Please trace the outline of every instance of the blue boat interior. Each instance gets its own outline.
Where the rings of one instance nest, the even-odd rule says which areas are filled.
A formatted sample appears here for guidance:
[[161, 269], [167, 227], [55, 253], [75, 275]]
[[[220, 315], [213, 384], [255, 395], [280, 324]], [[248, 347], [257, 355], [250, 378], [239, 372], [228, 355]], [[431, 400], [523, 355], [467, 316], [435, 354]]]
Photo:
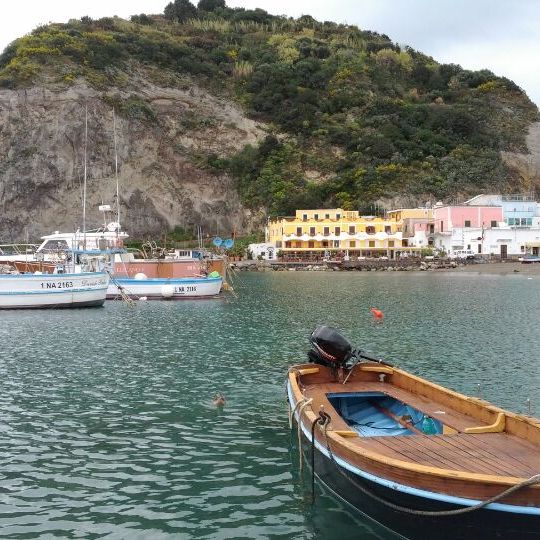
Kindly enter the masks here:
[[418, 435], [418, 431], [428, 435], [443, 434], [443, 426], [441, 422], [428, 416], [407, 404], [381, 392], [353, 392], [351, 393], [328, 393], [327, 397], [332, 405], [349, 426], [362, 437], [384, 436]]

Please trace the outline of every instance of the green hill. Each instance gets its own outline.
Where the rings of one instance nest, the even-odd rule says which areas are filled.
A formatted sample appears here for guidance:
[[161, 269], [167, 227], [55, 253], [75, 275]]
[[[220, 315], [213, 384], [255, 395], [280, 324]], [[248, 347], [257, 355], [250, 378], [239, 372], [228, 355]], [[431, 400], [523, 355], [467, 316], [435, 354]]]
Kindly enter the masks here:
[[[159, 121], [150, 102], [135, 91], [126, 98], [125, 89], [134, 87], [134, 75], [142, 71], [162, 86], [179, 86], [192, 79], [212, 93], [240, 104], [248, 116], [266, 125], [267, 136], [256, 146], [247, 145], [237, 153], [204, 152], [197, 156], [199, 166], [216, 174], [232, 174], [245, 207], [264, 208], [270, 215], [287, 214], [300, 207], [332, 207], [368, 209], [373, 203], [404, 196], [420, 201], [470, 195], [487, 190], [505, 191], [532, 187], [504, 164], [500, 152], [527, 153], [525, 139], [529, 125], [538, 119], [538, 110], [516, 84], [487, 70], [469, 71], [458, 66], [441, 64], [418, 51], [392, 43], [388, 36], [346, 25], [317, 21], [307, 15], [296, 19], [273, 16], [262, 10], [229, 9], [220, 0], [202, 0], [199, 10], [184, 0], [178, 0], [165, 8], [165, 15], [137, 15], [127, 21], [117, 18], [94, 20], [89, 18], [41, 27], [10, 44], [0, 57], [0, 87], [13, 89], [44, 85], [66, 88], [83, 78], [125, 117], [151, 125]], [[213, 120], [193, 117], [193, 125]]]

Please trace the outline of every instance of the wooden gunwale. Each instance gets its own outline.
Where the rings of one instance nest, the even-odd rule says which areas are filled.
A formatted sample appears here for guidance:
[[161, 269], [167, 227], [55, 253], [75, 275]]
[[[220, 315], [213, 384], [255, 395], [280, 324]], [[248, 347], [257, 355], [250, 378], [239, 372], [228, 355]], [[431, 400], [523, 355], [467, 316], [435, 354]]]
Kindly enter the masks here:
[[[519, 436], [502, 433], [484, 434], [462, 434], [444, 436], [360, 437], [342, 437], [336, 432], [351, 429], [337, 414], [328, 402], [323, 409], [333, 417], [327, 435], [334, 454], [362, 470], [388, 480], [432, 491], [476, 499], [485, 499], [540, 472], [540, 456], [537, 470], [527, 458], [534, 452], [540, 454], [540, 423], [534, 419], [505, 411], [483, 401], [468, 397], [397, 369], [393, 368], [392, 382], [403, 383], [408, 376], [411, 380], [403, 386], [417, 388], [422, 384], [426, 386], [421, 395], [429, 399], [429, 390], [434, 395], [440, 392], [446, 402], [445, 407], [451, 408], [455, 401], [461, 400], [461, 415], [467, 414], [471, 422], [480, 425], [491, 424], [501, 410], [507, 416], [506, 431], [514, 424], [513, 430]], [[296, 402], [313, 393], [308, 391], [331, 379], [329, 370], [321, 367], [319, 374], [299, 375], [297, 369], [314, 366], [310, 364], [295, 367], [289, 373], [289, 381], [292, 394]], [[504, 500], [505, 503], [519, 504], [540, 506], [540, 486], [536, 485], [521, 490]], [[309, 428], [318, 415], [318, 402], [314, 401], [311, 406], [304, 407], [302, 418], [304, 425]], [[373, 382], [378, 379], [376, 372], [353, 374], [350, 380], [358, 382], [363, 377], [374, 375]], [[408, 453], [416, 454], [432, 461], [429, 465], [415, 462]], [[476, 471], [466, 471], [462, 465], [464, 456], [469, 458]], [[326, 443], [321, 427], [317, 426], [316, 439], [325, 448]], [[507, 452], [514, 450], [513, 445], [505, 448], [506, 439], [521, 443], [516, 448], [518, 456]], [[483, 437], [489, 437], [494, 447], [475, 445]], [[338, 385], [344, 391], [354, 391], [354, 384]], [[517, 468], [528, 476], [517, 476], [511, 472]], [[400, 446], [394, 443], [396, 439], [401, 439]], [[524, 423], [525, 427], [518, 427], [517, 423]], [[437, 403], [443, 402], [437, 394]], [[436, 417], [443, 422], [444, 417]], [[488, 411], [479, 411], [480, 407]]]

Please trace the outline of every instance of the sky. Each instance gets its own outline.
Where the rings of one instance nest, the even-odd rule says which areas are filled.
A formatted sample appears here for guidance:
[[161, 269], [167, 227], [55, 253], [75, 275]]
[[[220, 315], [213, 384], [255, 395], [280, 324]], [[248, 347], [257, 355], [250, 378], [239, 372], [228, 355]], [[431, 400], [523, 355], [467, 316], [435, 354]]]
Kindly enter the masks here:
[[[540, 0], [226, 0], [229, 7], [261, 8], [271, 13], [297, 17], [306, 13], [321, 21], [327, 20], [358, 25], [361, 29], [378, 31], [387, 35], [395, 42], [412, 47], [444, 63], [456, 63], [467, 69], [489, 69], [497, 75], [507, 77], [519, 85], [536, 104], [540, 107]], [[18, 37], [29, 32], [38, 25], [50, 22], [66, 22], [70, 19], [88, 15], [93, 18], [116, 15], [126, 18], [133, 14], [162, 12], [168, 0], [17, 0], [4, 3], [0, 23], [0, 49]]]

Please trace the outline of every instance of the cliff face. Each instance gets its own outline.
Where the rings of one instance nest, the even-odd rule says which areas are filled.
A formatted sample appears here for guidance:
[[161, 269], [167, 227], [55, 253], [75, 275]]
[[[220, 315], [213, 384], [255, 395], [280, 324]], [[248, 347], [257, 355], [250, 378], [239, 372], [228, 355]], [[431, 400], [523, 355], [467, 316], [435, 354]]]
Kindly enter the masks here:
[[501, 154], [504, 161], [513, 174], [518, 179], [517, 184], [520, 190], [540, 192], [540, 122], [535, 122], [530, 125], [526, 139], [528, 153], [522, 153], [502, 152]]
[[116, 109], [122, 225], [135, 237], [154, 236], [178, 226], [189, 231], [201, 224], [205, 233], [227, 235], [236, 230], [245, 233], [262, 225], [264, 216], [291, 215], [297, 208], [338, 207], [370, 213], [377, 209], [468, 198], [479, 193], [529, 191], [540, 187], [540, 112], [517, 85], [486, 70], [473, 72], [456, 65], [439, 64], [419, 51], [393, 43], [387, 36], [348, 25], [316, 21], [307, 15], [296, 19], [270, 15], [263, 11], [221, 7], [211, 12], [192, 8], [190, 17], [137, 16], [128, 21], [116, 18], [74, 20], [40, 27], [10, 44], [0, 56], [0, 241], [32, 238], [55, 229], [75, 229], [81, 225], [85, 102], [89, 116], [87, 228], [103, 224], [96, 207], [103, 202], [115, 205], [114, 153], [111, 110]]
[[225, 157], [235, 153], [247, 143], [256, 144], [264, 133], [258, 124], [246, 118], [238, 107], [214, 97], [191, 82], [184, 82], [181, 88], [161, 88], [138, 74], [128, 87], [110, 94], [100, 94], [81, 80], [69, 88], [33, 87], [28, 89], [0, 91], [0, 242], [36, 240], [38, 236], [57, 230], [75, 230], [82, 225], [82, 185], [84, 169], [85, 102], [88, 107], [87, 180], [87, 228], [94, 228], [104, 223], [97, 206], [103, 203], [116, 205], [115, 162], [112, 105], [118, 101], [131, 104], [131, 114], [116, 117], [116, 127], [122, 225], [134, 237], [150, 236], [178, 226], [191, 230], [199, 224], [207, 234], [229, 234], [236, 229], [244, 231], [260, 225], [258, 219], [242, 206], [230, 176], [212, 171], [204, 166], [204, 158], [209, 154]]

